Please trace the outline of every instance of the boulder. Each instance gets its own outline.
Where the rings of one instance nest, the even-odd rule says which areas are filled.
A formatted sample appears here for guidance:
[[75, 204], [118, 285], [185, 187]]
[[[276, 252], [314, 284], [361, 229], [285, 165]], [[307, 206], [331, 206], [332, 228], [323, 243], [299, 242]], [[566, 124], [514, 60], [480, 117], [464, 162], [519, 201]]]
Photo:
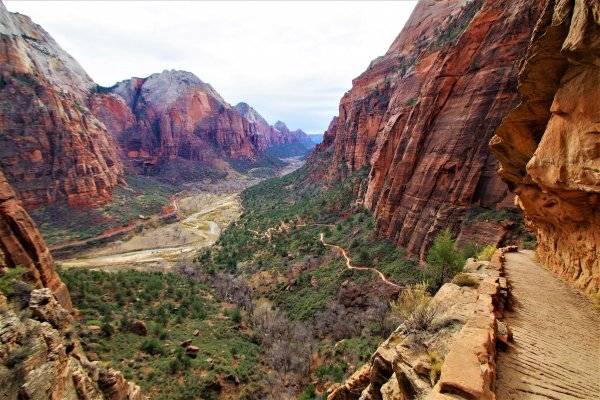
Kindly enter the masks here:
[[198, 353], [199, 349], [197, 346], [189, 345], [185, 348], [185, 352], [188, 357], [192, 358], [196, 358]]
[[142, 321], [137, 320], [139, 321], [134, 321], [129, 327], [128, 329], [130, 332], [135, 334], [139, 336], [147, 336], [148, 334], [148, 330], [146, 324]]

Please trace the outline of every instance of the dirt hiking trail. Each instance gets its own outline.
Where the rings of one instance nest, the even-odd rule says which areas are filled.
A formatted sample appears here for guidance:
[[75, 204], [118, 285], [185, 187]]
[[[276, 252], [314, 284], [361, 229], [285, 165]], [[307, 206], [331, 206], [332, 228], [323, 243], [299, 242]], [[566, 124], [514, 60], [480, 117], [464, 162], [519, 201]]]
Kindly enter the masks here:
[[328, 243], [324, 241], [324, 234], [320, 232], [320, 240], [323, 244], [323, 245], [331, 247], [338, 250], [344, 258], [346, 262], [346, 267], [349, 269], [367, 271], [373, 272], [378, 275], [381, 280], [385, 283], [397, 289], [403, 289], [404, 287], [396, 284], [388, 280], [382, 272], [375, 268], [371, 267], [358, 267], [351, 264], [351, 260], [347, 253], [345, 249], [337, 245]]
[[507, 253], [505, 272], [512, 289], [512, 311], [506, 313], [505, 318], [514, 335], [514, 340], [507, 352], [500, 352], [498, 356], [496, 393], [498, 400], [529, 399], [554, 399], [558, 400], [581, 399], [600, 399], [600, 316], [589, 299], [537, 263], [533, 258], [533, 251], [522, 251], [517, 253]]

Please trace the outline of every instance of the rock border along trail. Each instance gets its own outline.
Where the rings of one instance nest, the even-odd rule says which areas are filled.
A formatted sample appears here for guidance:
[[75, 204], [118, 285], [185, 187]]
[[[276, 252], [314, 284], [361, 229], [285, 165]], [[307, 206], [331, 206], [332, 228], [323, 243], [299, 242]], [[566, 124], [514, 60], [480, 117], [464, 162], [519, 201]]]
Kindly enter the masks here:
[[496, 396], [500, 400], [529, 399], [600, 399], [600, 315], [593, 308], [592, 302], [576, 290], [534, 261], [532, 252], [522, 251], [518, 253], [506, 253], [505, 273], [511, 284], [512, 300], [512, 311], [505, 313], [505, 319], [513, 333], [513, 340], [507, 352], [499, 352], [497, 366]]

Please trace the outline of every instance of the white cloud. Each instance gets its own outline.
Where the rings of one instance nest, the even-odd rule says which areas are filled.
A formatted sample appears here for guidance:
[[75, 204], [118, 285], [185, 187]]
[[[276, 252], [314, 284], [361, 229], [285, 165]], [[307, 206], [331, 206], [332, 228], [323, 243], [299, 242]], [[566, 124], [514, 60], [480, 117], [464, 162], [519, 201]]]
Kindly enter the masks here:
[[231, 104], [244, 101], [252, 105], [270, 122], [281, 119], [291, 128], [301, 128], [311, 133], [320, 133], [326, 129], [331, 118], [337, 114], [339, 99], [351, 86], [351, 80], [364, 71], [371, 60], [384, 53], [400, 31], [416, 2], [410, 1], [253, 2], [248, 1], [198, 2], [108, 2], [5, 1], [6, 8], [29, 16], [51, 34], [64, 49], [75, 57], [97, 83], [108, 86], [133, 76], [143, 77], [167, 69], [180, 69], [190, 71], [212, 86]]

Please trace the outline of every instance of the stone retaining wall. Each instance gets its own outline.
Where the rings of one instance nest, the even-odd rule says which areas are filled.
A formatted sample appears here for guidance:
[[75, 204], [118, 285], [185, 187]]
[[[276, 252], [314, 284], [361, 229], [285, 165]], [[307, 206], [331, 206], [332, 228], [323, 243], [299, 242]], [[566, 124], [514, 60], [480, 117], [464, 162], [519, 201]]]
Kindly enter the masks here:
[[[499, 343], [501, 348], [510, 338], [510, 331], [502, 319], [504, 310], [509, 306], [509, 297], [510, 291], [507, 280], [503, 276], [505, 253], [517, 251], [515, 246], [500, 249], [496, 251], [486, 269], [486, 275], [479, 287], [479, 293], [474, 313], [470, 317], [456, 339], [452, 344], [443, 364], [440, 378], [429, 397], [433, 400], [480, 399], [495, 399], [496, 348]], [[468, 272], [470, 264], [464, 269]]]
[[[462, 273], [451, 283], [444, 284], [432, 300], [440, 306], [440, 312], [436, 319], [426, 331], [408, 332], [402, 324], [374, 353], [369, 364], [362, 366], [342, 385], [336, 384], [329, 388], [328, 400], [385, 400], [432, 399], [436, 400], [477, 399], [495, 399], [495, 366], [496, 348], [505, 348], [512, 334], [502, 320], [503, 313], [510, 305], [509, 300], [510, 290], [507, 280], [503, 277], [504, 257], [505, 252], [518, 251], [515, 246], [498, 249], [489, 262], [469, 260]], [[440, 379], [436, 372], [442, 362]]]

